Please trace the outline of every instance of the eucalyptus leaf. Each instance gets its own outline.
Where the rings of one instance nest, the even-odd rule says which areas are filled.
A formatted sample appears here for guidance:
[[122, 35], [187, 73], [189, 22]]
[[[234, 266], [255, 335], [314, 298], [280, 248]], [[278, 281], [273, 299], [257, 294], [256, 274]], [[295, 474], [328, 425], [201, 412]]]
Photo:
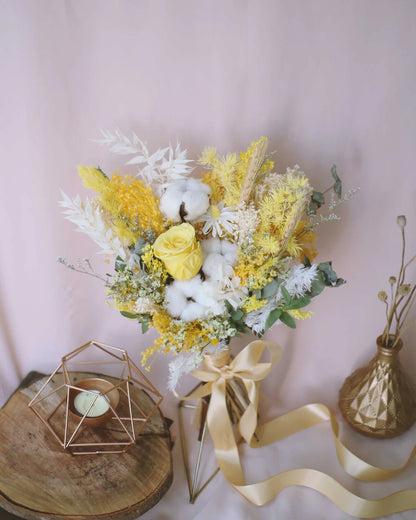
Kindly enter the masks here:
[[325, 199], [323, 193], [319, 192], [318, 192], [314, 190], [312, 193], [312, 201], [318, 205], [318, 208], [325, 204]]
[[275, 295], [278, 289], [278, 284], [277, 282], [274, 278], [272, 281], [265, 285], [262, 291], [262, 295], [260, 295], [264, 298], [269, 298]]
[[281, 286], [281, 291], [284, 298], [287, 304], [290, 304], [291, 302], [291, 297], [289, 293], [285, 287], [283, 286]]
[[131, 319], [138, 319], [142, 316], [141, 315], [132, 313], [125, 311], [120, 311], [120, 314], [125, 317]]
[[305, 253], [304, 254], [304, 259], [303, 263], [304, 267], [308, 267], [307, 268], [311, 267], [311, 262], [308, 257], [307, 257]]
[[126, 264], [123, 259], [119, 256], [116, 257], [115, 266], [115, 270], [118, 272], [122, 272], [125, 270], [126, 266]]
[[145, 334], [149, 328], [150, 324], [150, 321], [144, 321], [141, 323], [142, 333]]
[[296, 324], [294, 319], [293, 319], [291, 315], [283, 311], [280, 317], [280, 321], [291, 328], [296, 328]]
[[331, 168], [331, 173], [334, 180], [336, 182], [340, 181], [340, 179], [337, 173], [336, 165], [334, 164]]
[[224, 301], [226, 302], [224, 302], [227, 309], [227, 310], [230, 314], [234, 312], [234, 308], [232, 304], [227, 300]]
[[231, 319], [236, 322], [240, 321], [243, 316], [243, 311], [240, 309], [239, 309], [235, 311], [231, 314]]
[[308, 293], [311, 297], [314, 297], [318, 295], [323, 291], [326, 286], [325, 279], [325, 277], [323, 273], [317, 270], [317, 274], [313, 280], [311, 284], [311, 287]]
[[280, 309], [275, 309], [271, 311], [265, 323], [265, 331], [269, 329], [280, 317], [282, 313], [282, 310]]
[[285, 310], [293, 310], [302, 308], [310, 304], [311, 300], [311, 298], [307, 296], [305, 296], [294, 300], [289, 304], [285, 306]]
[[319, 205], [316, 203], [312, 201], [310, 201], [308, 205], [307, 213], [310, 215], [316, 215], [318, 208], [319, 210]]
[[320, 263], [318, 266], [318, 270], [322, 272], [325, 276], [326, 281], [328, 282], [327, 285], [331, 285], [336, 282], [338, 278], [335, 272], [332, 268], [332, 263], [330, 262], [323, 262], [325, 263]]
[[339, 198], [341, 198], [342, 190], [342, 182], [337, 173], [336, 167], [334, 164], [331, 168], [331, 172], [332, 176], [335, 181], [335, 183], [333, 187], [334, 191], [338, 197]]

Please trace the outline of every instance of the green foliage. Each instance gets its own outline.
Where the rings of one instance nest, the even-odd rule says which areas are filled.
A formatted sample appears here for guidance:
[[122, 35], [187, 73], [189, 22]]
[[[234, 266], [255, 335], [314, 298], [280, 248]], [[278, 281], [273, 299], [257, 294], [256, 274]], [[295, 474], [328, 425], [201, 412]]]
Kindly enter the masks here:
[[226, 300], [225, 303], [228, 312], [230, 316], [231, 322], [231, 327], [237, 331], [236, 336], [241, 338], [241, 334], [249, 334], [250, 331], [245, 324], [243, 320], [244, 312], [240, 309], [235, 310], [231, 303]]
[[283, 296], [286, 303], [286, 304], [290, 304], [291, 302], [291, 297], [289, 293], [285, 287], [283, 286], [281, 286], [281, 291]]
[[311, 289], [307, 294], [312, 298], [318, 295], [323, 291], [325, 287], [338, 287], [346, 283], [344, 279], [338, 277], [336, 273], [332, 267], [332, 262], [323, 262], [318, 265], [317, 274], [311, 285]]
[[286, 310], [295, 310], [300, 309], [310, 304], [311, 300], [311, 297], [307, 296], [305, 296], [300, 298], [291, 300], [288, 304], [284, 306], [285, 311]]
[[308, 214], [315, 215], [317, 211], [321, 206], [325, 204], [325, 201], [324, 194], [320, 192], [318, 192], [314, 190], [311, 195], [311, 199], [308, 206]]
[[308, 205], [307, 213], [310, 215], [315, 215], [318, 209], [325, 204], [325, 193], [332, 189], [337, 196], [340, 200], [342, 193], [342, 182], [340, 178], [337, 173], [336, 165], [333, 165], [330, 170], [334, 181], [334, 184], [323, 192], [313, 191], [311, 197], [310, 201]]
[[256, 295], [257, 299], [266, 298], [270, 298], [276, 294], [278, 289], [279, 285], [276, 279], [273, 279], [273, 280], [264, 286], [264, 287], [260, 293], [260, 297]]
[[272, 327], [274, 324], [280, 317], [282, 313], [282, 310], [280, 309], [275, 309], [271, 311], [267, 319], [266, 320], [265, 327], [265, 331]]
[[282, 312], [282, 313], [280, 316], [280, 321], [291, 328], [296, 328], [296, 324], [294, 319], [293, 318], [290, 314], [286, 312]]
[[141, 321], [142, 333], [145, 334], [149, 328], [150, 326], [151, 320], [149, 316], [149, 319]]
[[141, 325], [143, 334], [146, 333], [150, 326], [151, 320], [151, 315], [147, 314], [139, 314], [133, 313], [126, 311], [120, 311], [120, 314], [125, 317], [129, 319], [133, 319], [138, 321]]
[[141, 315], [139, 314], [132, 313], [125, 311], [120, 311], [120, 314], [125, 317], [129, 319], [133, 319], [137, 320], [141, 318]]
[[335, 181], [333, 188], [334, 191], [340, 200], [342, 193], [342, 182], [337, 173], [336, 167], [334, 164], [331, 168], [331, 172], [332, 176]]
[[116, 257], [115, 266], [115, 271], [118, 272], [124, 272], [126, 268], [126, 264], [124, 260], [119, 256]]
[[135, 245], [134, 254], [139, 255], [137, 256], [142, 256], [144, 253], [143, 249], [148, 245], [149, 245], [149, 243], [145, 238], [141, 237], [139, 237]]

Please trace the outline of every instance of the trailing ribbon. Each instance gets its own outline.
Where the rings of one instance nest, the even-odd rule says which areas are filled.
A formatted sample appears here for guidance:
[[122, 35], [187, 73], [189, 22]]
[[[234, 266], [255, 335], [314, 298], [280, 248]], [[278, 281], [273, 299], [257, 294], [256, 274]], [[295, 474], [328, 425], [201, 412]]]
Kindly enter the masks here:
[[[347, 473], [359, 480], [373, 482], [389, 479], [404, 470], [416, 455], [416, 445], [404, 466], [396, 469], [385, 469], [374, 466], [361, 459], [345, 447], [339, 439], [339, 426], [334, 416], [324, 404], [311, 404], [301, 407], [261, 425], [257, 426], [258, 389], [259, 383], [279, 360], [281, 356], [281, 348], [277, 344], [258, 340], [250, 343], [227, 365], [220, 367], [216, 366], [209, 357], [204, 359], [201, 370], [195, 370], [190, 373], [205, 384], [183, 399], [195, 399], [211, 395], [207, 415], [207, 424], [214, 445], [217, 462], [226, 479], [231, 483], [238, 492], [255, 505], [263, 505], [270, 501], [286, 487], [298, 485], [305, 486], [320, 492], [346, 513], [361, 518], [375, 518], [416, 508], [416, 490], [403, 490], [378, 500], [368, 500], [353, 494], [328, 475], [314, 469], [297, 469], [281, 472], [261, 482], [248, 485], [246, 484], [231, 420], [228, 413], [226, 401], [226, 382], [238, 377], [246, 387], [249, 403], [238, 424], [238, 431], [250, 447], [255, 448], [266, 446], [312, 426], [330, 420], [332, 428], [338, 460]], [[270, 363], [259, 363], [260, 358], [266, 347], [270, 356]]]

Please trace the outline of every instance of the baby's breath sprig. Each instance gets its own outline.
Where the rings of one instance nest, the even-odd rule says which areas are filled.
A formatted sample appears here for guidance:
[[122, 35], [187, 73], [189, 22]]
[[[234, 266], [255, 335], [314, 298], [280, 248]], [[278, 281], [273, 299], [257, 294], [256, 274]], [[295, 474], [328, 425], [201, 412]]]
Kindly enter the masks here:
[[105, 278], [95, 272], [89, 259], [86, 258], [82, 260], [77, 258], [76, 264], [69, 263], [66, 259], [62, 257], [58, 257], [57, 262], [74, 271], [89, 275], [97, 278], [104, 281], [107, 285], [109, 278]]

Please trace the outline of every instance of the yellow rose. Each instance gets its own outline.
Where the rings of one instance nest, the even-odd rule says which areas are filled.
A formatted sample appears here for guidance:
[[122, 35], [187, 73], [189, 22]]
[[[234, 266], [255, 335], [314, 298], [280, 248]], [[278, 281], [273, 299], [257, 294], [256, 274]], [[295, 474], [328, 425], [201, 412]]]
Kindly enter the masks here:
[[174, 279], [182, 281], [187, 280], [196, 275], [202, 266], [203, 260], [200, 244], [196, 240], [195, 235], [195, 231], [192, 225], [188, 223], [183, 223], [172, 227], [157, 238], [153, 246], [155, 256], [163, 262], [167, 270]]

